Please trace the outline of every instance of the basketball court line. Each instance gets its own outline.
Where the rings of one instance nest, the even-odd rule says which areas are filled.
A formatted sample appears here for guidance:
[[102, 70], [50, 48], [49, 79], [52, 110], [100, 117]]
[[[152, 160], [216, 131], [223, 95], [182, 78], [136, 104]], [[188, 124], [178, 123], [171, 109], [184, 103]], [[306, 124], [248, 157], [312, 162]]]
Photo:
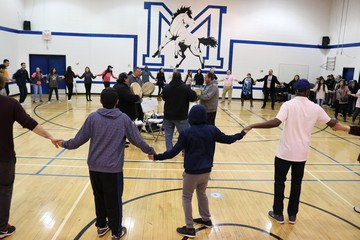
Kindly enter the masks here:
[[[38, 164], [17, 164], [17, 166], [38, 166], [51, 167], [56, 168], [54, 167], [61, 168], [81, 168], [88, 169], [88, 166], [82, 166], [64, 165], [60, 165], [54, 164], [50, 165]], [[123, 170], [130, 170], [151, 171], [179, 171], [183, 172], [184, 170], [183, 168], [179, 168], [175, 169], [171, 168], [167, 169], [159, 168], [134, 168], [124, 167]], [[212, 172], [234, 172], [255, 173], [272, 173], [275, 171], [273, 170], [236, 170], [232, 169], [228, 170], [223, 170], [213, 169]], [[339, 171], [341, 170], [313, 170], [310, 172], [325, 173], [344, 173], [355, 172], [360, 173], [360, 171], [356, 171], [352, 170], [351, 171], [347, 170]]]
[[60, 225], [53, 237], [52, 240], [56, 240], [63, 229], [65, 225], [69, 219], [73, 212], [83, 196], [85, 192], [89, 186], [90, 185], [90, 181], [87, 182], [87, 183], [70, 209]]
[[[213, 165], [265, 165], [269, 165], [273, 166], [275, 164], [272, 162], [226, 162], [214, 161]], [[52, 159], [55, 157], [49, 156], [17, 156], [17, 159]], [[336, 166], [340, 165], [340, 163], [306, 163], [307, 166]], [[58, 160], [66, 160], [70, 161], [77, 160], [82, 160], [86, 162], [87, 158], [75, 157], [60, 157], [60, 156], [55, 159]], [[128, 163], [148, 163], [153, 164], [154, 162], [150, 160], [145, 160], [140, 159], [138, 160], [126, 160], [123, 162]], [[167, 161], [158, 161], [157, 164], [183, 164], [183, 160], [175, 161], [169, 161], [165, 160]], [[342, 165], [353, 166], [360, 166], [358, 163], [341, 163]]]
[[305, 169], [305, 172], [309, 174], [320, 183], [324, 186], [331, 192], [344, 202], [350, 206], [351, 208], [355, 205], [353, 204], [352, 204], [347, 200], [343, 197], [330, 187], [321, 180], [311, 173], [312, 172]]

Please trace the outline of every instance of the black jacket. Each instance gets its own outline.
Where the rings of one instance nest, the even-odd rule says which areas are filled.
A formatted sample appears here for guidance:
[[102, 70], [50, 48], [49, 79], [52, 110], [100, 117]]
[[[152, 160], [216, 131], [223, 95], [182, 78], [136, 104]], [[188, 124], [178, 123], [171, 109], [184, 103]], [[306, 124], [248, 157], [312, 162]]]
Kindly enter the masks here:
[[263, 92], [265, 90], [275, 91], [275, 84], [280, 84], [280, 83], [277, 78], [276, 76], [272, 75], [272, 79], [271, 81], [270, 88], [267, 87], [267, 80], [269, 75], [265, 75], [267, 76], [264, 76], [264, 78], [255, 80], [258, 82], [264, 82], [263, 88]]
[[130, 88], [127, 84], [118, 82], [112, 87], [117, 91], [118, 94], [119, 102], [117, 106], [122, 112], [128, 115], [130, 119], [135, 120], [137, 117], [137, 112], [135, 103], [139, 101], [140, 101], [140, 97], [131, 93]]
[[165, 86], [164, 91], [163, 89], [162, 97], [165, 102], [164, 107], [164, 118], [168, 120], [186, 120], [188, 115], [189, 106], [189, 102], [196, 101], [197, 97], [196, 93], [180, 79], [180, 80], [173, 79], [169, 84]]

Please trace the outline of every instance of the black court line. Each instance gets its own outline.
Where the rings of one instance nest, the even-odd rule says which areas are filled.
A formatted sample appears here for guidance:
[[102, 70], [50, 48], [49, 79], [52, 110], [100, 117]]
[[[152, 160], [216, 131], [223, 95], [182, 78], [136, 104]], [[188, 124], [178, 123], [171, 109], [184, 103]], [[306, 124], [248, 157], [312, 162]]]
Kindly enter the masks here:
[[[48, 120], [41, 118], [41, 119], [45, 121], [39, 125], [42, 125], [48, 122], [49, 122], [54, 119], [68, 112], [68, 111], [69, 110], [65, 111], [57, 115], [52, 118], [51, 118]], [[15, 139], [31, 131], [29, 130], [26, 131], [14, 137], [13, 139]]]
[[[88, 175], [83, 175], [61, 174], [46, 174], [42, 173], [38, 174], [34, 173], [16, 173], [16, 175], [31, 176], [42, 176], [47, 177], [45, 176], [54, 177], [66, 177], [83, 178], [87, 178], [90, 176]], [[234, 179], [214, 178], [210, 178], [209, 181], [228, 182], [272, 182], [275, 180], [271, 179]], [[184, 179], [182, 178], [158, 178], [138, 177], [124, 177], [125, 180], [136, 180], [155, 181], [159, 180], [166, 181], [181, 181]], [[360, 182], [360, 178], [359, 180], [351, 179], [320, 179], [320, 181], [325, 182]], [[303, 179], [302, 182], [319, 182], [319, 180], [315, 179]], [[287, 180], [288, 183], [292, 180]]]
[[[359, 230], [360, 230], [360, 226], [358, 226], [350, 221], [343, 218], [331, 212], [324, 209], [308, 203], [301, 201], [300, 202], [300, 203], [330, 215], [342, 221]], [[160, 194], [177, 191], [181, 191], [183, 189], [181, 188], [176, 188], [174, 189], [169, 189], [156, 192], [154, 192], [136, 197], [123, 202], [123, 205], [148, 197]], [[273, 196], [274, 194], [268, 192], [250, 189], [241, 188], [225, 187], [207, 187], [207, 189], [215, 189], [232, 190], [243, 191], [257, 193], [266, 195]], [[86, 231], [96, 222], [96, 218], [91, 221], [78, 233], [74, 239], [75, 240], [79, 240]], [[243, 225], [257, 230], [259, 229], [256, 227], [251, 226], [247, 225]], [[289, 197], [285, 197], [286, 200]], [[266, 230], [265, 233], [269, 233]], [[242, 224], [238, 224], [236, 225], [240, 225]], [[264, 231], [260, 229], [260, 230], [264, 232]]]
[[[259, 231], [264, 233], [268, 236], [270, 236], [274, 238], [279, 240], [283, 240], [284, 239], [272, 233], [267, 231], [260, 228], [259, 228], [252, 226], [243, 224], [229, 223], [220, 223], [218, 224], [213, 225], [213, 227], [233, 226], [237, 227], [248, 228]], [[210, 229], [206, 227], [201, 227], [196, 229], [196, 232], [199, 232], [203, 230]], [[188, 237], [183, 237], [182, 240], [183, 240], [192, 239]]]
[[[357, 173], [350, 168], [338, 161], [326, 154], [314, 147], [310, 145], [309, 146], [309, 147], [327, 158], [336, 163], [337, 163], [344, 168], [357, 175], [360, 176], [360, 174], [358, 173]], [[354, 144], [358, 146], [360, 146], [360, 145], [352, 142], [346, 139], [331, 133], [327, 131], [324, 130], [327, 129], [328, 126], [327, 126], [324, 128], [319, 130], [319, 131], [312, 133], [312, 135], [324, 131], [327, 133], [337, 137], [341, 139]], [[250, 110], [248, 110], [249, 112], [262, 119], [266, 121], [268, 121], [267, 119], [257, 114]], [[282, 131], [283, 129], [280, 127], [276, 127]], [[260, 140], [257, 142], [261, 142], [265, 140]], [[230, 114], [229, 116], [231, 117]], [[317, 126], [316, 128], [318, 128]], [[279, 138], [278, 140], [280, 140]]]
[[[48, 123], [50, 123], [54, 125], [69, 129], [74, 130], [78, 130], [80, 129], [70, 127], [63, 125], [52, 122], [51, 119], [52, 121], [55, 117], [50, 119], [47, 119], [40, 116], [37, 112], [37, 108], [43, 106], [45, 106], [45, 104], [40, 104], [36, 106], [33, 110], [34, 114], [39, 118], [43, 120]], [[72, 110], [72, 108], [71, 108], [62, 113], [63, 114]], [[59, 116], [55, 116], [57, 117]]]

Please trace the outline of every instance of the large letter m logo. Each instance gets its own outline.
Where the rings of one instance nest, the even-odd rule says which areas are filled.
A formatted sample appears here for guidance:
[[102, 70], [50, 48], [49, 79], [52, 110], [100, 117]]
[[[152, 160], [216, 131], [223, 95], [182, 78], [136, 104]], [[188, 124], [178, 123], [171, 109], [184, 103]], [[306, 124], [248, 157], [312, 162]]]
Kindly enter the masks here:
[[[200, 62], [199, 67], [204, 68], [209, 68], [214, 67], [219, 69], [223, 69], [223, 59], [220, 55], [222, 32], [222, 19], [227, 10], [227, 6], [215, 6], [211, 5], [207, 6], [197, 14], [193, 14], [194, 9], [191, 9], [191, 6], [180, 6], [172, 11], [163, 3], [157, 2], [144, 2], [144, 9], [148, 11], [147, 26], [147, 39], [146, 54], [143, 55], [143, 65], [154, 66], [165, 66], [169, 67], [174, 65], [174, 57], [176, 60], [179, 56], [180, 61], [177, 61], [176, 67], [179, 67], [186, 57], [184, 52], [190, 52], [194, 55], [189, 55], [189, 58], [199, 58]], [[195, 68], [193, 64], [187, 68]]]

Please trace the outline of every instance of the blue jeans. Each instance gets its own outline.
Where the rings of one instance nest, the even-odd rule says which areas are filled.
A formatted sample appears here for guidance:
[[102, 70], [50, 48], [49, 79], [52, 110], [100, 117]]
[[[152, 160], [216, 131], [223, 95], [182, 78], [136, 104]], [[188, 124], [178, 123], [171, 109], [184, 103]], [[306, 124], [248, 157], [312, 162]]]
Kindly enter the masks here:
[[183, 130], [189, 127], [191, 127], [190, 126], [187, 119], [185, 120], [170, 120], [164, 119], [163, 124], [165, 135], [166, 147], [167, 151], [173, 148], [173, 142], [172, 142], [175, 126], [179, 133]]
[[36, 100], [36, 97], [38, 93], [39, 95], [40, 101], [42, 101], [42, 87], [41, 85], [33, 84], [32, 83], [33, 89], [33, 102], [37, 101]]

